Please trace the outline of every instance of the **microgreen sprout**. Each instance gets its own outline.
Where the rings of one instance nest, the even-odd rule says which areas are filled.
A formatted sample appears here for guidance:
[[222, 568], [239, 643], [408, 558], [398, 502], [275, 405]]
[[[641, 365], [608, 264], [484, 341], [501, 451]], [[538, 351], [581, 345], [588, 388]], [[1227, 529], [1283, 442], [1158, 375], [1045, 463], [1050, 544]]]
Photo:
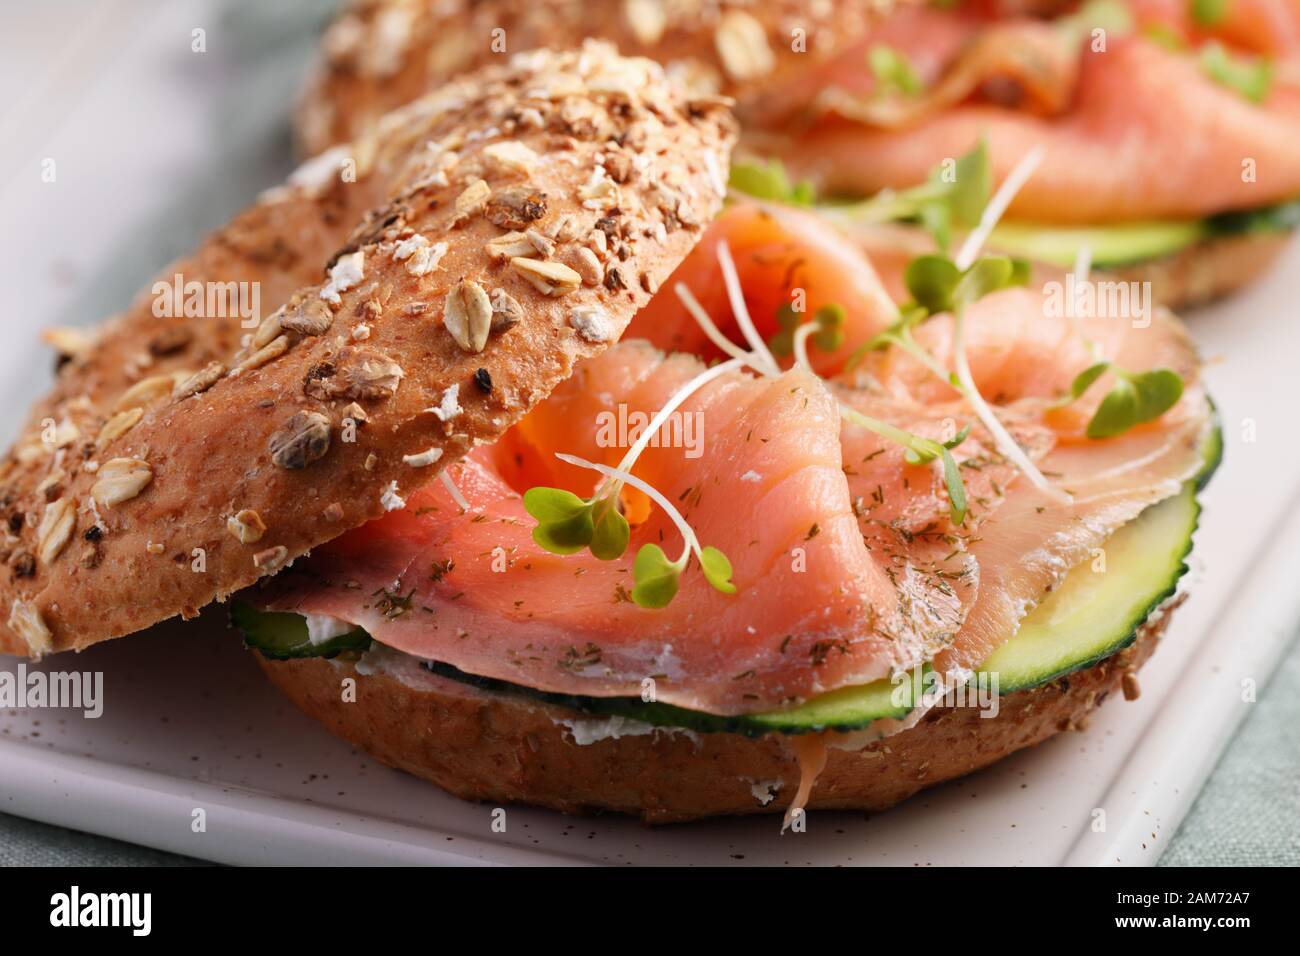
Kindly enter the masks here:
[[922, 84], [912, 64], [905, 54], [893, 47], [885, 44], [878, 43], [872, 45], [866, 55], [867, 65], [876, 82], [879, 93], [913, 96], [921, 92]]
[[844, 343], [843, 327], [846, 316], [845, 308], [835, 302], [821, 307], [814, 314], [812, 322], [801, 326], [801, 314], [790, 305], [783, 305], [777, 311], [778, 330], [768, 342], [768, 346], [774, 355], [785, 357], [793, 354], [795, 333], [802, 328], [809, 329], [819, 350], [828, 353], [836, 352]]
[[529, 489], [523, 496], [524, 509], [537, 521], [532, 537], [539, 546], [553, 554], [570, 555], [587, 549], [599, 560], [616, 560], [625, 554], [630, 542], [630, 526], [619, 507], [621, 488], [627, 483], [644, 492], [667, 513], [682, 534], [687, 547], [677, 562], [655, 559], [655, 551], [662, 559], [663, 551], [653, 544], [641, 547], [634, 565], [633, 601], [645, 608], [661, 608], [671, 601], [692, 552], [696, 554], [707, 579], [717, 590], [734, 594], [729, 559], [717, 548], [701, 547], [693, 531], [675, 506], [652, 486], [631, 474], [632, 467], [656, 434], [677, 408], [706, 383], [748, 364], [745, 357], [736, 357], [707, 369], [688, 381], [662, 406], [616, 467], [593, 463], [569, 454], [557, 453], [559, 460], [598, 472], [604, 477], [590, 498], [583, 498], [564, 489], [540, 486]]
[[1229, 10], [1229, 0], [1189, 0], [1190, 13], [1197, 24], [1203, 27], [1213, 27], [1223, 22], [1227, 17]]
[[755, 198], [799, 206], [811, 206], [815, 200], [815, 192], [811, 182], [805, 180], [798, 183], [792, 183], [783, 164], [778, 159], [763, 161], [752, 161], [738, 162], [732, 165], [729, 180], [730, 189]]
[[900, 191], [886, 190], [867, 200], [838, 207], [823, 207], [828, 216], [850, 222], [866, 224], [916, 220], [930, 233], [940, 251], [947, 252], [953, 227], [968, 229], [977, 226], [988, 203], [992, 187], [992, 176], [987, 145], [982, 139], [975, 148], [957, 159], [950, 167], [945, 163], [932, 171], [926, 183]]
[[[848, 422], [871, 431], [904, 447], [904, 461], [911, 466], [926, 465], [937, 459], [941, 459], [950, 505], [951, 520], [956, 525], [963, 525], [968, 511], [967, 500], [960, 470], [950, 451], [960, 445], [969, 436], [970, 426], [965, 427], [952, 439], [942, 442], [920, 436], [865, 414], [845, 404], [839, 403], [840, 415]], [[807, 352], [807, 342], [811, 337], [824, 335], [824, 330], [814, 323], [807, 323], [793, 331], [791, 345], [797, 365], [811, 373], [812, 369]]]
[[964, 271], [969, 268], [979, 254], [988, 237], [1006, 211], [1014, 197], [1032, 176], [1045, 157], [1045, 149], [1039, 145], [1025, 155], [1013, 168], [994, 194], [982, 208], [976, 227], [967, 235], [954, 261], [958, 268]]
[[786, 352], [794, 355], [797, 365], [811, 372], [813, 371], [808, 355], [807, 346], [809, 339], [813, 339], [819, 350], [830, 353], [838, 350], [843, 344], [844, 337], [843, 328], [845, 313], [843, 307], [836, 305], [828, 305], [818, 310], [813, 321], [790, 329], [788, 340], [783, 339], [780, 343], [783, 347], [787, 345]]
[[[965, 343], [965, 312], [968, 307], [989, 293], [1026, 282], [1028, 275], [1026, 264], [999, 256], [989, 256], [978, 259], [962, 270], [956, 263], [937, 256], [923, 256], [913, 261], [906, 272], [905, 280], [917, 308], [928, 315], [940, 312], [951, 312], [953, 319], [953, 372], [943, 376], [968, 402], [1003, 454], [1019, 468], [1033, 484], [1050, 497], [1063, 502], [1071, 500], [1068, 495], [1051, 485], [1008, 432], [979, 391], [970, 368]], [[911, 354], [925, 353], [910, 337], [896, 333], [892, 345], [902, 341]], [[944, 371], [932, 357], [925, 364], [934, 372]]]
[[734, 343], [722, 333], [687, 286], [679, 282], [674, 285], [674, 292], [687, 310], [713, 344], [723, 352], [740, 361], [758, 373], [763, 375], [764, 369], [758, 365], [758, 361], [753, 355]]
[[[715, 547], [701, 545], [694, 531], [672, 502], [651, 485], [627, 471], [588, 461], [573, 455], [557, 453], [557, 458], [570, 464], [595, 471], [605, 476], [601, 487], [628, 484], [648, 495], [664, 512], [676, 526], [684, 541], [683, 551], [675, 561], [670, 561], [658, 544], [647, 543], [638, 550], [633, 569], [635, 585], [630, 596], [637, 605], [646, 608], [664, 608], [678, 592], [681, 573], [685, 571], [691, 555], [695, 555], [708, 582], [718, 591], [729, 594], [737, 593], [735, 586], [731, 581], [732, 567], [725, 554]], [[625, 531], [619, 556], [626, 550], [627, 540]]]
[[[1036, 487], [1052, 498], [1066, 504], [1071, 496], [1051, 485], [1016, 442], [981, 395], [971, 373], [965, 346], [965, 309], [991, 291], [1025, 283], [1029, 277], [1028, 264], [1001, 256], [978, 258], [981, 247], [1014, 197], [1044, 158], [1040, 147], [1027, 154], [1014, 168], [982, 210], [978, 224], [966, 238], [955, 261], [943, 255], [920, 256], [910, 263], [904, 278], [913, 301], [898, 310], [898, 320], [857, 349], [846, 364], [850, 369], [864, 358], [867, 353], [895, 346], [908, 353], [936, 376], [951, 385], [967, 400], [1006, 458], [1013, 462]], [[910, 330], [928, 317], [941, 312], [953, 313], [953, 371], [948, 370], [913, 338]]]
[[952, 439], [941, 442], [919, 436], [864, 414], [846, 405], [840, 404], [840, 414], [845, 420], [903, 446], [905, 450], [903, 459], [910, 465], [919, 466], [928, 464], [936, 459], [942, 460], [945, 485], [948, 493], [951, 519], [954, 525], [963, 525], [969, 508], [959, 467], [951, 453], [969, 434], [969, 427], [965, 428]]
[[1177, 373], [1165, 367], [1142, 372], [1132, 372], [1107, 361], [1099, 361], [1083, 370], [1073, 381], [1068, 395], [1053, 406], [1064, 407], [1079, 399], [1107, 370], [1115, 374], [1115, 381], [1088, 423], [1085, 434], [1091, 439], [1103, 439], [1117, 436], [1140, 424], [1154, 420], [1174, 406], [1183, 395], [1184, 383]]
[[727, 242], [723, 240], [718, 243], [716, 251], [729, 301], [738, 326], [753, 353], [772, 375], [779, 374], [780, 370], [775, 358], [758, 332], [753, 322], [744, 299], [742, 286]]
[[[1116, 380], [1089, 422], [1086, 433], [1089, 438], [1099, 439], [1117, 436], [1137, 425], [1150, 421], [1172, 408], [1181, 397], [1184, 385], [1178, 374], [1168, 369], [1157, 369], [1136, 373], [1121, 368], [1101, 356], [1096, 342], [1090, 344], [1096, 360], [1073, 379], [1068, 394], [1048, 407], [1056, 409], [1066, 407], [1081, 398], [1098, 379], [1109, 370], [1115, 374]], [[1085, 244], [1078, 251], [1074, 268], [1077, 284], [1081, 287], [1088, 279], [1091, 263], [1091, 248]]]
[[[899, 444], [906, 448], [905, 459], [909, 464], [920, 466], [941, 458], [950, 501], [952, 521], [957, 525], [963, 524], [967, 513], [966, 495], [959, 468], [950, 453], [970, 432], [964, 429], [952, 444], [936, 442], [866, 415], [840, 402], [839, 407], [842, 418]], [[757, 343], [754, 352], [745, 353], [729, 341], [724, 349], [735, 355], [734, 362], [743, 362], [761, 375], [775, 377], [781, 372], [770, 352], [763, 348], [764, 358], [755, 354], [763, 344], [754, 326], [743, 297], [733, 259], [725, 242], [719, 242], [718, 259], [737, 324], [751, 344]], [[792, 332], [791, 346], [799, 366], [812, 373], [806, 347], [807, 339], [813, 336], [833, 336], [842, 331], [843, 316], [837, 312], [828, 314], [822, 322], [807, 323]], [[721, 337], [714, 324], [687, 289], [679, 285], [677, 291], [688, 310], [705, 328], [712, 339], [711, 329]]]
[[1274, 68], [1273, 62], [1266, 58], [1249, 58], [1233, 56], [1220, 42], [1212, 41], [1202, 47], [1200, 53], [1200, 66], [1207, 76], [1220, 85], [1232, 90], [1253, 103], [1260, 103], [1267, 99], [1272, 87]]
[[952, 376], [936, 359], [913, 339], [911, 329], [931, 314], [923, 307], [910, 303], [898, 310], [898, 320], [860, 346], [850, 355], [845, 365], [846, 371], [851, 371], [872, 351], [882, 351], [893, 346], [905, 351], [942, 380], [950, 381]]
[[568, 556], [588, 548], [599, 560], [615, 560], [625, 553], [630, 535], [629, 525], [619, 510], [616, 498], [594, 495], [586, 500], [564, 489], [544, 487], [533, 487], [524, 494], [525, 509], [539, 522], [532, 533], [534, 541], [549, 552]]
[[1026, 282], [1029, 274], [1027, 264], [1004, 257], [979, 257], [982, 246], [1016, 195], [1040, 165], [1046, 152], [1038, 146], [1024, 156], [1011, 171], [984, 208], [977, 226], [967, 235], [955, 260], [944, 265], [940, 257], [921, 257], [910, 265], [907, 275], [908, 287], [917, 305], [931, 313], [938, 307], [951, 312], [953, 317], [953, 354], [954, 374], [948, 379], [968, 402], [1004, 454], [1046, 495], [1063, 503], [1071, 501], [1071, 496], [1051, 485], [1016, 442], [980, 393], [971, 372], [965, 345], [965, 309], [991, 291]]

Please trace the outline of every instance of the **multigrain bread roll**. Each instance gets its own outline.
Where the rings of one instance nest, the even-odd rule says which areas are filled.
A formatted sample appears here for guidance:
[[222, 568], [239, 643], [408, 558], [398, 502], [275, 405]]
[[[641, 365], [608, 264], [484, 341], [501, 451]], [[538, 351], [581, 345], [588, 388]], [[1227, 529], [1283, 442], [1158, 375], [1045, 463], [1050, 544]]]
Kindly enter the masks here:
[[[462, 799], [533, 804], [572, 813], [613, 812], [635, 815], [652, 824], [682, 822], [712, 816], [786, 811], [800, 783], [800, 765], [785, 736], [750, 737], [732, 733], [694, 733], [623, 726], [525, 696], [487, 691], [419, 669], [418, 664], [378, 672], [347, 662], [317, 658], [274, 662], [255, 655], [264, 672], [301, 710], [382, 763], [430, 781]], [[977, 708], [942, 706], [929, 711], [914, 727], [857, 749], [832, 749], [803, 809], [885, 809], [937, 783], [973, 772], [1064, 731], [1083, 728], [1094, 709], [1124, 686], [1126, 695], [1136, 692], [1135, 671], [1150, 657], [1171, 617], [1168, 611], [1147, 621], [1132, 646], [1086, 669], [1001, 698], [997, 717], [985, 717]], [[345, 702], [340, 688], [345, 677], [356, 681], [355, 700]]]
[[761, 114], [765, 91], [777, 90], [789, 75], [842, 50], [888, 10], [900, 4], [893, 0], [609, 0], [595, 3], [576, 0], [355, 0], [325, 33], [319, 61], [301, 97], [295, 124], [301, 151], [307, 156], [367, 132], [386, 112], [465, 72], [514, 52], [538, 48], [558, 49], [577, 46], [589, 37], [613, 42], [624, 54], [646, 56], [664, 63], [671, 74], [700, 93], [726, 93], [742, 99], [742, 109]]
[[320, 158], [177, 267], [202, 284], [266, 280], [265, 317], [241, 345], [237, 320], [156, 319], [157, 296], [146, 295], [70, 362], [0, 467], [6, 534], [0, 583], [0, 651], [32, 656], [92, 644], [198, 608], [276, 571], [312, 547], [401, 504], [401, 491], [426, 482], [476, 443], [493, 441], [571, 372], [575, 363], [610, 344], [691, 247], [721, 203], [733, 127], [724, 100], [685, 98], [653, 61], [622, 58], [605, 45], [568, 53], [534, 52], [448, 86], [390, 115], [363, 140]]

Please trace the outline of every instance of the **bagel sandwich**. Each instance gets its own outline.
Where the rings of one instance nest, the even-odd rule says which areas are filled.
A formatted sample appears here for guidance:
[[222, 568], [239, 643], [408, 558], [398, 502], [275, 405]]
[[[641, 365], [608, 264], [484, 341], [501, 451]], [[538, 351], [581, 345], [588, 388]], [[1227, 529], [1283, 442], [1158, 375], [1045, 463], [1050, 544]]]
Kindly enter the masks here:
[[[8, 514], [0, 650], [31, 657], [78, 649], [229, 598], [232, 621], [269, 679], [310, 716], [378, 759], [465, 797], [681, 821], [721, 814], [782, 811], [794, 826], [809, 808], [880, 808], [1075, 726], [1119, 687], [1127, 697], [1176, 604], [1204, 485], [1222, 447], [1195, 353], [1178, 319], [1162, 308], [1141, 333], [1087, 322], [1042, 339], [1043, 292], [1000, 255], [914, 269], [921, 256], [868, 256], [820, 212], [750, 199], [723, 206], [734, 127], [725, 98], [686, 92], [658, 65], [593, 43], [571, 53], [530, 52], [449, 83], [383, 117], [355, 142], [326, 151], [162, 277], [260, 283], [273, 311], [249, 330], [233, 318], [155, 315], [156, 284], [125, 314], [84, 339], [64, 335], [59, 379], [0, 468]], [[1116, 418], [1107, 396], [1131, 388], [1144, 396], [1142, 412]], [[1109, 358], [1075, 396], [1097, 342]], [[914, 281], [934, 268], [939, 288]]]
[[[1141, 331], [1045, 319], [1042, 289], [1014, 285], [978, 301], [964, 318], [978, 394], [998, 394], [996, 415], [1030, 463], [1021, 467], [973, 408], [979, 396], [957, 393], [900, 347], [859, 351], [881, 335], [897, 307], [880, 296], [917, 257], [865, 257], [817, 213], [738, 200], [714, 219], [666, 286], [634, 317], [620, 343], [582, 363], [512, 430], [449, 468], [452, 485], [419, 488], [402, 509], [345, 534], [235, 603], [232, 616], [268, 677], [306, 713], [375, 758], [470, 799], [527, 802], [571, 812], [627, 812], [650, 822], [678, 822], [721, 814], [784, 813], [791, 826], [810, 808], [881, 808], [1074, 727], [1106, 698], [1139, 694], [1138, 674], [1185, 594], [1179, 587], [1199, 513], [1197, 494], [1217, 464], [1222, 444], [1185, 329], [1164, 309]], [[1164, 412], [1103, 437], [1094, 426], [1107, 393], [1180, 381]], [[1063, 406], [1059, 395], [1089, 362], [1094, 335], [1123, 371], [1098, 371], [1099, 392]], [[812, 320], [782, 330], [779, 303], [795, 286], [807, 292], [810, 316], [839, 316], [834, 337]], [[915, 346], [952, 363], [951, 318], [938, 314], [917, 326]], [[759, 341], [778, 354], [783, 331], [800, 344], [768, 367], [744, 346]], [[958, 479], [927, 454], [946, 432]], [[1048, 360], [1060, 365], [1054, 382], [1019, 374]]]

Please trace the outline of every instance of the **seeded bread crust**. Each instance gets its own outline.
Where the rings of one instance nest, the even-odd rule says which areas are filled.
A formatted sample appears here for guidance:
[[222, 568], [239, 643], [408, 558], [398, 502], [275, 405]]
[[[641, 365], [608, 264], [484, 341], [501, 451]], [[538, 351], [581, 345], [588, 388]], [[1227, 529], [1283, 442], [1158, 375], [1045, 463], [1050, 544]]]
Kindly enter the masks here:
[[[6, 570], [0, 577], [0, 651], [34, 656], [95, 643], [201, 607], [275, 571], [312, 547], [379, 515], [477, 443], [493, 442], [585, 358], [611, 343], [688, 251], [721, 204], [734, 125], [722, 100], [687, 100], [652, 61], [620, 58], [609, 46], [591, 45], [579, 53], [530, 53], [445, 88], [387, 117], [367, 138], [319, 160], [222, 233], [196, 259], [203, 279], [258, 260], [252, 251], [227, 248], [245, 230], [277, 238], [295, 281], [312, 272], [309, 284], [285, 300], [287, 280], [276, 280], [267, 315], [244, 348], [231, 347], [241, 330], [190, 325], [196, 341], [183, 358], [167, 356], [143, 372], [119, 367], [178, 323], [154, 325], [149, 294], [72, 366], [0, 467], [0, 498], [7, 521]], [[345, 214], [349, 240], [330, 254], [332, 228]], [[304, 250], [289, 242], [297, 222], [312, 238]], [[377, 187], [385, 192], [382, 204], [355, 209]], [[281, 222], [263, 234], [255, 227], [260, 217]], [[351, 197], [352, 178], [373, 184]]]
[[[730, 733], [689, 734], [665, 731], [605, 738], [579, 746], [571, 728], [592, 722], [589, 715], [523, 697], [483, 691], [424, 671], [416, 682], [380, 674], [360, 674], [353, 663], [316, 659], [272, 662], [255, 653], [259, 666], [292, 702], [331, 731], [385, 764], [423, 778], [463, 799], [539, 805], [569, 813], [613, 812], [634, 815], [651, 824], [684, 822], [711, 816], [784, 812], [795, 794], [800, 778], [799, 764], [779, 735], [752, 738]], [[1084, 728], [1093, 710], [1121, 688], [1137, 690], [1135, 672], [1153, 652], [1169, 621], [1172, 607], [1148, 622], [1130, 647], [1093, 666], [1041, 686], [1004, 696], [997, 717], [983, 719], [976, 708], [937, 707], [914, 727], [855, 751], [831, 749], [806, 809], [885, 809], [937, 783], [967, 774], [1064, 731]], [[356, 701], [342, 702], [341, 680], [356, 680]], [[764, 804], [758, 795], [768, 790], [759, 783], [776, 782], [775, 797]]]
[[761, 111], [764, 92], [778, 88], [787, 76], [839, 51], [898, 3], [893, 0], [606, 0], [594, 3], [583, 0], [357, 0], [326, 30], [318, 63], [302, 95], [296, 118], [297, 137], [304, 156], [364, 134], [384, 113], [463, 73], [515, 51], [576, 46], [589, 36], [612, 42], [625, 54], [650, 57], [666, 64], [670, 73], [704, 95], [721, 92], [741, 98], [744, 110]]

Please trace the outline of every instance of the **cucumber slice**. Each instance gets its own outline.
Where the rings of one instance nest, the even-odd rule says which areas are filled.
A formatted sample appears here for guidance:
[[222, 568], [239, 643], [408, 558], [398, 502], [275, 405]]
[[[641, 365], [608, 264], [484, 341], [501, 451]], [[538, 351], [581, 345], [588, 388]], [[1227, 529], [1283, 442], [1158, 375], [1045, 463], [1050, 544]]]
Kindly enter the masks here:
[[994, 229], [988, 240], [989, 248], [1002, 253], [1067, 268], [1073, 267], [1079, 249], [1086, 245], [1091, 251], [1093, 265], [1098, 268], [1111, 268], [1169, 256], [1187, 248], [1211, 233], [1205, 220], [1186, 221], [1153, 221], [1100, 226], [1070, 227], [1018, 222], [1005, 222]]
[[1065, 226], [1025, 222], [1003, 222], [994, 229], [988, 240], [989, 248], [1010, 255], [1068, 268], [1073, 266], [1079, 249], [1086, 245], [1090, 248], [1093, 265], [1099, 268], [1114, 268], [1171, 256], [1202, 240], [1230, 236], [1287, 232], [1300, 227], [1300, 198], [1266, 207], [1225, 213], [1198, 220], [1154, 220], [1095, 226]]
[[825, 730], [853, 730], [879, 719], [904, 717], [911, 711], [916, 688], [924, 689], [923, 681], [908, 679], [894, 682], [886, 678], [867, 685], [842, 688], [815, 698], [798, 707], [783, 711], [729, 716], [715, 715], [660, 703], [647, 703], [635, 698], [618, 697], [600, 698], [559, 694], [535, 690], [499, 680], [471, 675], [445, 664], [431, 661], [424, 666], [435, 674], [464, 682], [488, 691], [518, 695], [598, 716], [618, 716], [657, 726], [677, 728], [706, 733], [726, 732], [758, 737], [773, 732], [793, 734]]
[[[1113, 535], [1105, 547], [1106, 573], [1094, 573], [1089, 563], [1072, 569], [1057, 590], [1027, 616], [1017, 634], [990, 657], [980, 672], [997, 673], [999, 694], [1030, 688], [1090, 665], [1132, 642], [1149, 613], [1170, 595], [1186, 568], [1182, 561], [1189, 550], [1198, 512], [1193, 482], [1181, 494], [1149, 509]], [[518, 694], [595, 715], [620, 716], [649, 724], [706, 732], [728, 732], [756, 736], [773, 732], [792, 734], [828, 730], [852, 731], [884, 718], [901, 719], [911, 711], [917, 681], [881, 679], [870, 684], [841, 688], [786, 710], [733, 716], [720, 716], [627, 697], [599, 698], [541, 692], [503, 681], [470, 675], [442, 663], [428, 663], [428, 670], [493, 692]], [[259, 612], [245, 605], [237, 605], [231, 618], [245, 633], [247, 643], [272, 659], [338, 654], [337, 642], [360, 648], [370, 641], [362, 630], [313, 648], [307, 641], [305, 619], [295, 614]]]
[[1202, 468], [1191, 481], [1196, 493], [1204, 490], [1221, 464], [1224, 456], [1224, 440], [1217, 407], [1212, 399], [1208, 398], [1212, 420], [1212, 427], [1210, 433], [1204, 440], [1202, 451]]
[[1014, 638], [996, 650], [978, 670], [981, 675], [996, 676], [999, 695], [1032, 688], [1072, 672], [1089, 667], [1129, 645], [1148, 616], [1175, 591], [1178, 579], [1188, 570], [1184, 562], [1199, 513], [1193, 486], [1146, 510], [1141, 516], [1112, 535], [1103, 548], [1105, 567], [1094, 572], [1092, 561], [1074, 567], [1058, 588], [1027, 616]]
[[901, 719], [911, 711], [914, 705], [914, 693], [918, 683], [909, 675], [897, 682], [885, 678], [866, 685], [841, 688], [818, 696], [798, 707], [782, 711], [749, 715], [746, 719], [751, 726], [770, 732], [794, 733], [818, 730], [852, 730], [872, 721], [886, 718]]
[[246, 645], [256, 649], [269, 659], [278, 660], [312, 657], [333, 657], [346, 650], [363, 650], [369, 646], [371, 639], [367, 632], [360, 628], [317, 644], [310, 642], [306, 619], [299, 614], [261, 611], [243, 602], [235, 601], [231, 609], [231, 623], [243, 632]]

